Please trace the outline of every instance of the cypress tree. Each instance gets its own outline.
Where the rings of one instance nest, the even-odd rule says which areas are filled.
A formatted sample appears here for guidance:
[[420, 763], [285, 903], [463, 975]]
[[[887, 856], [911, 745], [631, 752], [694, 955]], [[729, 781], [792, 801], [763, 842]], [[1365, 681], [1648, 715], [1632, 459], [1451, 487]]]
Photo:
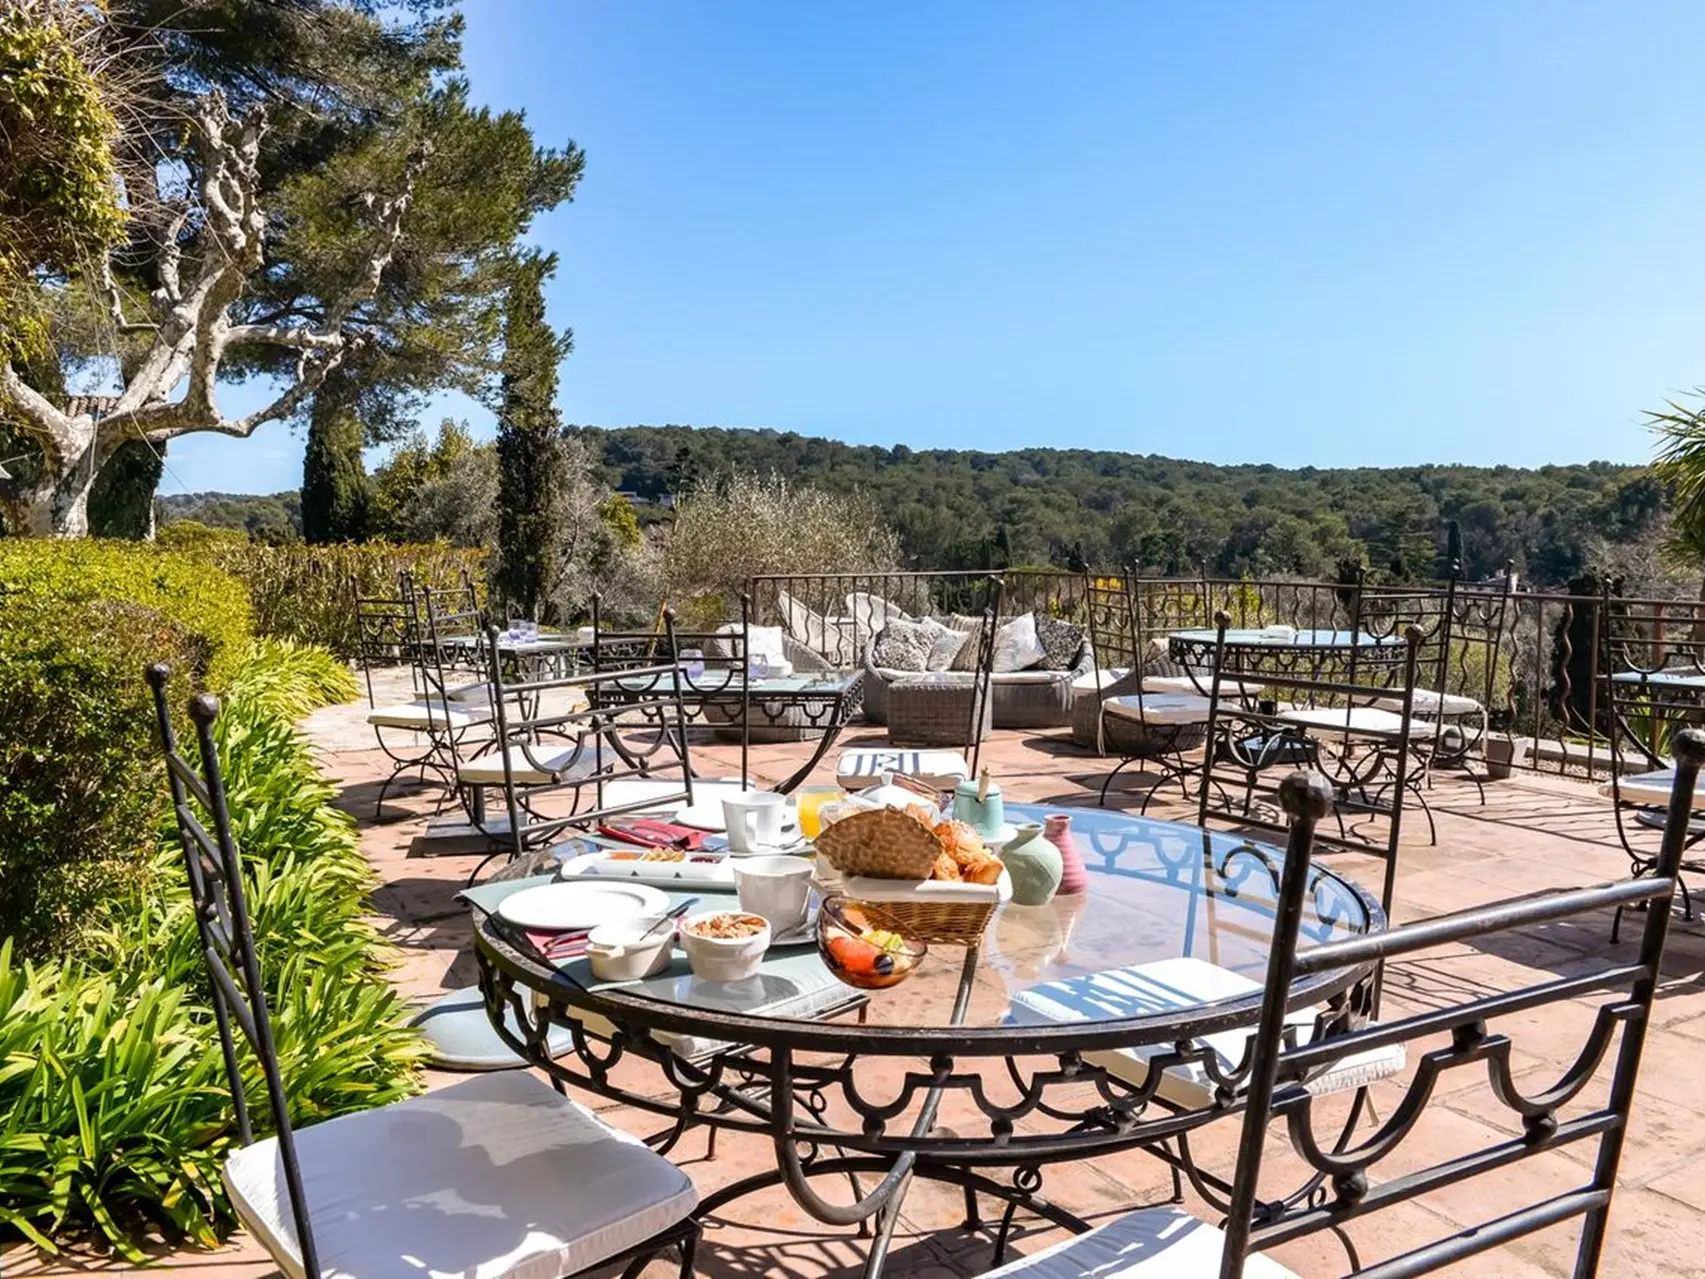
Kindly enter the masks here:
[[303, 540], [313, 544], [358, 541], [365, 536], [368, 484], [362, 452], [365, 432], [356, 408], [356, 389], [348, 376], [335, 370], [314, 395], [301, 498]]
[[571, 348], [571, 333], [557, 334], [547, 322], [542, 283], [554, 274], [557, 257], [534, 252], [517, 259], [507, 295], [502, 363], [502, 399], [496, 443], [499, 469], [498, 543], [492, 582], [493, 594], [508, 609], [535, 620], [550, 620], [551, 598], [561, 579], [563, 556], [562, 504], [565, 466], [556, 398], [558, 364]]
[[88, 511], [89, 529], [91, 536], [140, 540], [151, 537], [154, 530], [153, 502], [163, 469], [164, 444], [153, 447], [138, 438], [122, 443], [100, 472], [90, 493]]

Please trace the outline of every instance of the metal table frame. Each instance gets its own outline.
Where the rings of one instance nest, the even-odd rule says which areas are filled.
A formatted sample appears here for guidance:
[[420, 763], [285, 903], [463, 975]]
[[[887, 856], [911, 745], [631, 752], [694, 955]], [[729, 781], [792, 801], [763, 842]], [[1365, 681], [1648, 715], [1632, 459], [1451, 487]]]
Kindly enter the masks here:
[[[772, 726], [788, 726], [822, 730], [807, 761], [774, 788], [787, 794], [804, 782], [829, 750], [860, 706], [859, 696], [864, 676], [862, 671], [840, 671], [788, 676], [753, 682], [727, 667], [714, 667], [694, 676], [683, 669], [680, 680], [681, 697], [689, 715], [698, 716], [706, 706], [714, 706], [737, 719], [741, 727], [741, 783], [749, 781], [750, 726], [754, 712]], [[657, 676], [626, 685], [619, 683], [603, 691], [607, 700], [619, 690], [636, 704], [656, 697]], [[796, 715], [806, 723], [788, 723]], [[798, 683], [800, 687], [778, 687]]]
[[[586, 989], [541, 960], [496, 917], [476, 911], [475, 936], [482, 992], [493, 1026], [517, 1053], [561, 1086], [573, 1085], [672, 1121], [671, 1140], [693, 1123], [769, 1137], [777, 1167], [727, 1186], [700, 1203], [702, 1217], [749, 1193], [781, 1185], [815, 1218], [833, 1225], [876, 1226], [864, 1273], [880, 1274], [909, 1181], [917, 1176], [962, 1187], [969, 1225], [979, 1224], [978, 1192], [1005, 1204], [995, 1246], [998, 1260], [1015, 1214], [1021, 1208], [1072, 1230], [1088, 1229], [1086, 1221], [1041, 1197], [1043, 1167], [1140, 1147], [1193, 1178], [1184, 1138], [1199, 1127], [1242, 1110], [1241, 1089], [1250, 1061], [1227, 1071], [1201, 1037], [1256, 1023], [1264, 993], [1114, 1021], [963, 1025], [982, 949], [966, 948], [949, 1023], [926, 1027], [808, 1021], [724, 1012], [650, 998], [619, 988]], [[1162, 855], [1162, 870], [1118, 870], [1116, 859], [1130, 832], [1088, 832], [1086, 853], [1101, 873], [1127, 874], [1186, 890], [1204, 872], [1203, 843], [1224, 886], [1214, 899], [1271, 916], [1283, 860], [1280, 849], [1248, 842], [1226, 848], [1225, 836], [1183, 826], [1193, 837], [1176, 863]], [[1374, 994], [1373, 965], [1300, 979], [1291, 988], [1289, 1006], [1323, 1005], [1312, 1034], [1318, 1039], [1366, 1024]], [[1346, 919], [1319, 905], [1328, 892], [1340, 892], [1370, 933], [1384, 930], [1385, 916], [1371, 895], [1349, 880], [1320, 868], [1312, 891], [1325, 930]], [[1207, 1110], [1181, 1111], [1157, 1097], [1164, 1070], [1196, 1064], [1213, 1084], [1219, 1101]], [[1170, 1044], [1150, 1060], [1143, 1086], [1132, 1086], [1083, 1059], [1087, 1051]], [[906, 1068], [896, 1096], [867, 1096], [859, 1086], [861, 1061], [922, 1057], [925, 1066]], [[684, 1061], [654, 1037], [660, 1031], [724, 1041], [738, 1050], [704, 1061]], [[952, 1095], [983, 1117], [978, 1131], [945, 1132], [933, 1124], [943, 1100]], [[669, 1094], [617, 1082], [614, 1069], [629, 1056], [655, 1065]], [[998, 1059], [1018, 1099], [1005, 1105], [988, 1094], [976, 1065]], [[854, 1202], [832, 1204], [810, 1184], [825, 1175], [852, 1179]], [[553, 1061], [546, 1042], [553, 1025], [570, 1030], [574, 1055]], [[1020, 1132], [1018, 1122], [1032, 1117], [1054, 1122], [1058, 1131]], [[597, 1014], [615, 1028], [607, 1037], [587, 1030], [582, 1016]], [[831, 1120], [832, 1099], [858, 1117], [856, 1127]], [[507, 1009], [524, 1029], [518, 1037], [504, 1027]], [[865, 1174], [879, 1178], [867, 1192], [857, 1179]]]

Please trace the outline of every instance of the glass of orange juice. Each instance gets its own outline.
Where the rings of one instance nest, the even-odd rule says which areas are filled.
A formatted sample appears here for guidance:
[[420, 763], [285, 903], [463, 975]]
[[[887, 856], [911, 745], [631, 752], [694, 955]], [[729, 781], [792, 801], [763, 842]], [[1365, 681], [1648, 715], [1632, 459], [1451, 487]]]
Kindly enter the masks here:
[[815, 839], [821, 831], [820, 807], [824, 804], [845, 798], [845, 792], [838, 786], [820, 785], [802, 787], [797, 792], [798, 814], [801, 834], [808, 839]]

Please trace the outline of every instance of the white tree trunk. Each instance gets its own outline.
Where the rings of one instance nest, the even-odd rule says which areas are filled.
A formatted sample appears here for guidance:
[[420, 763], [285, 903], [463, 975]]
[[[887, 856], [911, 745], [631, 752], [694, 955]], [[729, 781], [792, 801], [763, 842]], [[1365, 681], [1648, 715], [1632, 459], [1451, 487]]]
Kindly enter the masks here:
[[[411, 158], [400, 193], [366, 200], [375, 224], [375, 242], [357, 277], [312, 320], [293, 324], [234, 324], [230, 312], [250, 276], [262, 267], [266, 218], [257, 201], [259, 144], [265, 125], [258, 113], [246, 122], [232, 120], [221, 95], [203, 98], [197, 120], [201, 155], [197, 206], [202, 214], [194, 279], [180, 279], [181, 247], [175, 238], [190, 219], [188, 201], [172, 225], [172, 238], [160, 265], [161, 285], [150, 297], [151, 320], [130, 324], [109, 268], [101, 271], [114, 323], [123, 332], [152, 332], [151, 345], [129, 374], [121, 392], [95, 412], [65, 411], [26, 385], [8, 359], [0, 356], [0, 395], [16, 424], [42, 448], [44, 480], [33, 487], [0, 477], [0, 506], [14, 532], [38, 536], [82, 536], [88, 533], [88, 499], [100, 469], [125, 440], [142, 439], [157, 447], [182, 434], [207, 431], [245, 438], [261, 423], [294, 414], [340, 361], [352, 339], [344, 329], [357, 310], [375, 296], [381, 275], [397, 249], [414, 182], [431, 151], [424, 143]], [[279, 345], [297, 351], [295, 378], [272, 403], [242, 418], [225, 418], [214, 395], [226, 349], [245, 344]]]
[[4, 510], [10, 531], [17, 535], [43, 537], [79, 537], [88, 535], [88, 501], [96, 478], [108, 457], [96, 447], [97, 428], [93, 415], [61, 416], [54, 447], [49, 456], [56, 460], [38, 484], [26, 485], [14, 480], [0, 487], [0, 510]]

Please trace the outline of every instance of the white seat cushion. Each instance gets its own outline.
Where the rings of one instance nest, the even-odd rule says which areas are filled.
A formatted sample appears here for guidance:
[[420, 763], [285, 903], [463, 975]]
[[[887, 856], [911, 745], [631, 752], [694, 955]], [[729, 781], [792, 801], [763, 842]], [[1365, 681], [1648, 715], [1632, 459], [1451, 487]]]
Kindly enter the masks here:
[[1069, 681], [1072, 677], [1070, 671], [1034, 669], [1024, 669], [1013, 671], [996, 671], [991, 674], [992, 682], [997, 685], [1035, 684], [1049, 684]]
[[[1136, 1210], [1092, 1231], [1074, 1237], [986, 1273], [984, 1279], [1000, 1276], [1025, 1276], [1029, 1279], [1219, 1279], [1225, 1238], [1220, 1228], [1198, 1220], [1179, 1208], [1164, 1206]], [[1297, 1279], [1294, 1273], [1259, 1253], [1248, 1257], [1243, 1272], [1245, 1279]]]
[[490, 704], [492, 690], [492, 685], [484, 680], [447, 687], [445, 691], [447, 698], [452, 701], [465, 701]]
[[[615, 1131], [525, 1071], [478, 1075], [421, 1097], [305, 1127], [294, 1134], [322, 1273], [329, 1279], [497, 1279], [511, 1275], [530, 1279], [576, 1273], [658, 1234], [688, 1216], [698, 1199], [689, 1177], [629, 1135]], [[236, 1151], [225, 1164], [224, 1179], [241, 1219], [291, 1279], [306, 1279], [275, 1138]]]
[[[1205, 696], [1211, 691], [1211, 676], [1205, 672], [1200, 678], [1200, 686], [1188, 676], [1144, 676], [1143, 687], [1145, 693], [1176, 693]], [[1220, 685], [1221, 698], [1253, 698], [1261, 692], [1262, 686], [1255, 683], [1225, 678]]]
[[878, 676], [890, 684], [900, 680], [915, 677], [926, 672], [886, 667], [874, 666], [872, 668]]
[[[1044, 984], [1013, 996], [1015, 1011], [1051, 1021], [1082, 1021], [1092, 1016], [1137, 1015], [1239, 997], [1262, 989], [1260, 981], [1188, 955]], [[1306, 1085], [1317, 1096], [1352, 1089], [1401, 1072], [1407, 1059], [1403, 1044], [1349, 1054]], [[1157, 1091], [1161, 1097], [1184, 1109], [1204, 1109], [1214, 1104], [1215, 1084], [1204, 1064], [1195, 1061], [1167, 1066]], [[1085, 1059], [1136, 1087], [1147, 1081], [1150, 1059], [1175, 1051], [1171, 1042], [1084, 1053]], [[1203, 1037], [1199, 1042], [1214, 1053], [1222, 1074], [1241, 1066], [1254, 1028], [1245, 1027]], [[1306, 1041], [1319, 1010], [1307, 1007], [1288, 1013], [1287, 1023], [1299, 1028], [1299, 1041]]]
[[[1412, 697], [1412, 710], [1416, 713], [1445, 718], [1459, 716], [1477, 715], [1482, 713], [1482, 705], [1473, 697], [1421, 688], [1415, 688]], [[1373, 702], [1375, 707], [1400, 713], [1402, 709], [1402, 697], [1386, 697]]]
[[1601, 784], [1598, 789], [1601, 796], [1614, 799], [1619, 793], [1622, 802], [1663, 806], [1668, 804], [1675, 777], [1674, 769], [1664, 769], [1635, 775], [1623, 776], [1613, 785], [1609, 780]]
[[[1286, 722], [1316, 729], [1345, 731], [1378, 736], [1397, 736], [1402, 733], [1404, 721], [1401, 715], [1372, 706], [1298, 709], [1281, 711], [1278, 718]], [[1412, 725], [1411, 734], [1418, 738], [1433, 727], [1416, 721]]]
[[[529, 748], [514, 745], [506, 749], [514, 782], [521, 784], [538, 785], [593, 776], [599, 762], [595, 743], [590, 742], [581, 748], [565, 744], [537, 744]], [[502, 754], [492, 752], [458, 767], [462, 783], [477, 785], [503, 785], [506, 781]], [[606, 745], [603, 762], [607, 768], [620, 762], [616, 752]]]
[[374, 708], [366, 718], [370, 725], [421, 731], [436, 729], [461, 730], [491, 721], [493, 714], [488, 705], [422, 699], [417, 701]]
[[1108, 699], [1103, 703], [1104, 713], [1137, 722], [1166, 725], [1181, 725], [1208, 722], [1211, 703], [1209, 699], [1201, 696], [1181, 694], [1144, 694], [1140, 700], [1135, 695]]

